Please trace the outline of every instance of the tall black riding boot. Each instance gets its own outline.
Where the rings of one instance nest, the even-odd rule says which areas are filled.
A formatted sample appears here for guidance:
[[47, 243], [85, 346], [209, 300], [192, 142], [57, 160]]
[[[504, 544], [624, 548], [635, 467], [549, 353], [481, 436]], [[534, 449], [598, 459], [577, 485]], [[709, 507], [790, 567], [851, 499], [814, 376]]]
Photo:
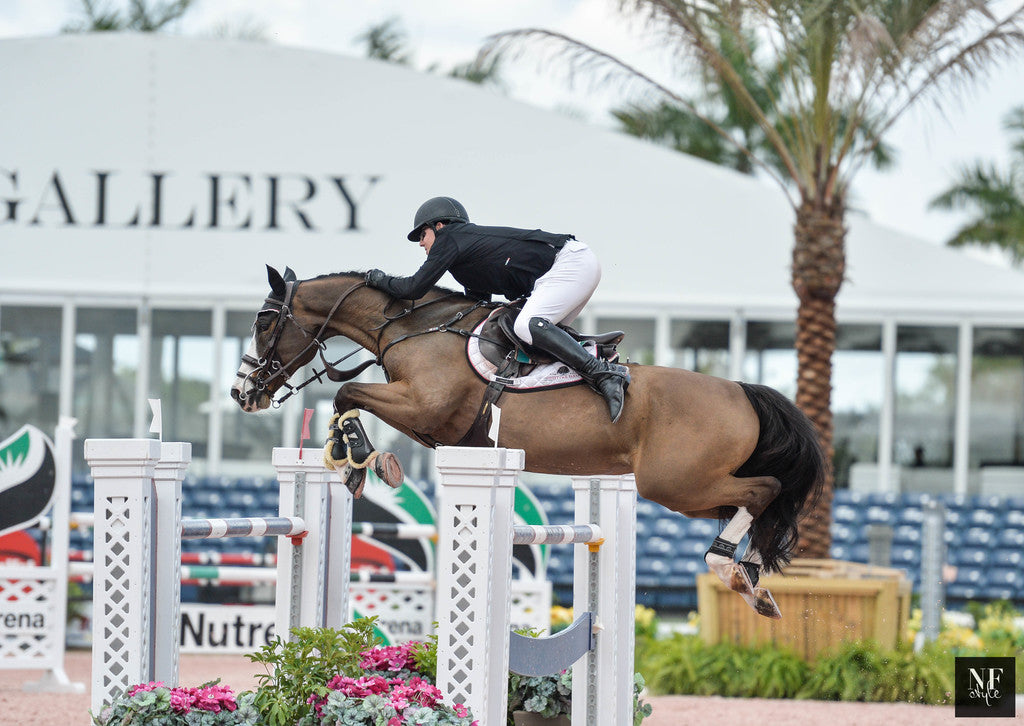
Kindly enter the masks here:
[[566, 332], [545, 318], [535, 317], [530, 319], [529, 326], [532, 337], [532, 345], [555, 357], [575, 370], [606, 399], [613, 424], [622, 413], [625, 391], [630, 381], [628, 368], [594, 357]]

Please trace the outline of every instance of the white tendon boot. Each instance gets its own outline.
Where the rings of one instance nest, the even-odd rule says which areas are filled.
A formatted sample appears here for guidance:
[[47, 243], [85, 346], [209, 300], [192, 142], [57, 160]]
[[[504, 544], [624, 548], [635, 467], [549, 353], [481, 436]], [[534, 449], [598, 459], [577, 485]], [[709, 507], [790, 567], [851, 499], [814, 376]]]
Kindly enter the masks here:
[[743, 594], [753, 594], [753, 585], [745, 567], [735, 562], [734, 557], [738, 544], [749, 529], [753, 518], [745, 507], [739, 507], [736, 513], [721, 533], [714, 541], [705, 555], [705, 561], [711, 571], [715, 573], [730, 589]]

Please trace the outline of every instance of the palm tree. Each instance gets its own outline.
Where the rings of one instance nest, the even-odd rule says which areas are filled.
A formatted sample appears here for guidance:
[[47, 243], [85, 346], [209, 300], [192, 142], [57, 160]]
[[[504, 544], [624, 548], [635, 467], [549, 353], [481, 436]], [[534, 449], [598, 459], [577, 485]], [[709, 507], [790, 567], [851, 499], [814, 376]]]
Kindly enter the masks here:
[[959, 170], [955, 184], [931, 201], [930, 207], [945, 209], [968, 209], [975, 212], [975, 216], [955, 233], [946, 244], [953, 246], [977, 245], [1005, 250], [1015, 264], [1024, 263], [1024, 106], [1012, 110], [1004, 121], [1004, 128], [1017, 137], [1011, 148], [1013, 155], [1009, 168], [1003, 172], [993, 164], [978, 162]]
[[[622, 13], [643, 18], [661, 46], [675, 53], [685, 77], [709, 77], [733, 95], [739, 107], [752, 117], [778, 161], [720, 125], [689, 100], [624, 61], [566, 35], [540, 29], [523, 29], [502, 33], [490, 39], [484, 51], [498, 52], [528, 44], [553, 54], [543, 59], [548, 67], [564, 67], [576, 75], [582, 70], [605, 69], [605, 77], [639, 84], [696, 115], [782, 187], [795, 212], [791, 281], [798, 299], [796, 347], [798, 359], [797, 404], [816, 423], [824, 450], [832, 457], [831, 362], [835, 346], [835, 300], [845, 276], [846, 211], [851, 180], [872, 155], [881, 138], [908, 109], [922, 99], [973, 79], [994, 59], [1024, 49], [1024, 5], [1001, 17], [996, 11], [997, 2], [981, 0], [750, 0], [619, 0]], [[802, 556], [825, 558], [829, 553], [832, 491], [831, 481], [822, 496], [806, 508], [798, 550]], [[757, 32], [770, 61], [761, 60], [743, 39]], [[765, 68], [779, 76], [776, 90], [760, 95], [769, 85]], [[734, 48], [742, 62], [722, 49]]]
[[[399, 65], [411, 66], [413, 54], [408, 49], [408, 38], [399, 18], [392, 17], [371, 26], [355, 38], [355, 42], [365, 45], [365, 57]], [[438, 64], [431, 64], [425, 71], [432, 73], [441, 72], [450, 77], [456, 78], [480, 85], [492, 84], [501, 88], [503, 84], [500, 75], [502, 59], [500, 54], [494, 54], [488, 57], [479, 57], [473, 60], [458, 64], [447, 71], [443, 71]]]

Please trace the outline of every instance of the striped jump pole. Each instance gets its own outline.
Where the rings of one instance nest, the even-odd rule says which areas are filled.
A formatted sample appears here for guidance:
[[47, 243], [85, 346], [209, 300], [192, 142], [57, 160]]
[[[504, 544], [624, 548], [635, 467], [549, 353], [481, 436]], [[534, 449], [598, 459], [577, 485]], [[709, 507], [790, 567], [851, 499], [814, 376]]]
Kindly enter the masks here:
[[292, 537], [306, 534], [306, 526], [304, 521], [297, 517], [261, 517], [259, 518], [229, 518], [225, 519], [195, 518], [183, 519], [181, 525], [181, 540], [212, 539], [235, 537], [280, 536]]

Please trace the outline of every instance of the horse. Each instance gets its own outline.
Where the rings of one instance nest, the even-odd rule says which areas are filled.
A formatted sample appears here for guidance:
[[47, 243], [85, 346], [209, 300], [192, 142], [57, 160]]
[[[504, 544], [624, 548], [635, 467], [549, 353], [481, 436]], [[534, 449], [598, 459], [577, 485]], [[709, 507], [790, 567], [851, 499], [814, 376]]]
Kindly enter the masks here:
[[[683, 369], [628, 363], [631, 379], [620, 420], [612, 424], [603, 399], [584, 384], [533, 392], [511, 392], [501, 396], [498, 441], [475, 442], [525, 450], [526, 471], [557, 475], [634, 474], [638, 495], [688, 517], [728, 521], [704, 557], [710, 569], [763, 616], [782, 617], [769, 591], [757, 584], [761, 573], [781, 572], [796, 547], [800, 510], [821, 491], [828, 467], [814, 425], [787, 397], [766, 386], [732, 381]], [[368, 412], [414, 440], [429, 447], [463, 443], [481, 414], [487, 384], [467, 363], [466, 340], [496, 306], [437, 286], [418, 301], [400, 301], [365, 284], [363, 272], [334, 273], [300, 281], [289, 268], [284, 275], [267, 265], [271, 293], [255, 317], [252, 343], [242, 360], [230, 395], [246, 413], [278, 405], [273, 397], [286, 388], [285, 398], [298, 389], [287, 380], [319, 353], [332, 380], [348, 381], [374, 362], [383, 368], [387, 383], [344, 382], [334, 396], [333, 450], [345, 442], [348, 464], [363, 468], [376, 453], [357, 424], [359, 410]], [[324, 359], [324, 342], [337, 335], [349, 339], [375, 356], [351, 371], [339, 371]], [[378, 474], [387, 479], [395, 477], [395, 463], [382, 454]], [[749, 546], [739, 562], [734, 562], [735, 549], [749, 530]]]

